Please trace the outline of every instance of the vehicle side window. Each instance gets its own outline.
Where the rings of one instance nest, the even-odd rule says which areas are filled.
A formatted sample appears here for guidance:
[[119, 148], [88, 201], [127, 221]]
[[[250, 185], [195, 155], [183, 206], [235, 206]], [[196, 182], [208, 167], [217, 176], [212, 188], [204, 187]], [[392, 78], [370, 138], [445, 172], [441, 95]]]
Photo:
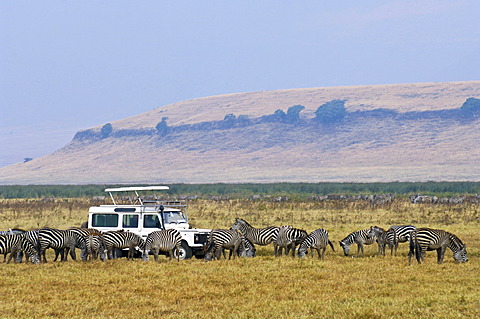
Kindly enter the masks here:
[[92, 223], [92, 227], [117, 227], [118, 225], [118, 215], [116, 214], [93, 214]]
[[160, 223], [157, 215], [145, 215], [144, 218], [144, 228], [160, 228]]
[[139, 216], [135, 214], [136, 215], [133, 215], [127, 214], [123, 216], [123, 228], [138, 228], [138, 224]]

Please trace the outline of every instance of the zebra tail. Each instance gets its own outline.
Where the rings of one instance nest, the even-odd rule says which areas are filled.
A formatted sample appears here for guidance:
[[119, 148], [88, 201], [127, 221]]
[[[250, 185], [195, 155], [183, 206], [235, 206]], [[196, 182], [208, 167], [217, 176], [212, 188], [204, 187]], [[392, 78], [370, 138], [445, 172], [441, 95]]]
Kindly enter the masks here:
[[420, 246], [417, 239], [415, 238], [413, 243], [414, 247], [415, 257], [418, 263], [421, 263], [421, 251]]
[[334, 246], [332, 242], [329, 240], [328, 239], [328, 243], [334, 252], [335, 252]]

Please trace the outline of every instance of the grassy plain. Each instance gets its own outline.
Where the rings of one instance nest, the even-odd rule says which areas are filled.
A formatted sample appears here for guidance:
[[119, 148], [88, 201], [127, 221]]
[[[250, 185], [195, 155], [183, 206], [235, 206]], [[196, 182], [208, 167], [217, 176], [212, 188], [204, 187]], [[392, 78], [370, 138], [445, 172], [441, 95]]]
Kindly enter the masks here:
[[[311, 318], [331, 317], [336, 318], [388, 318], [401, 316], [405, 318], [472, 318], [477, 316], [480, 303], [480, 207], [476, 205], [445, 206], [441, 205], [413, 205], [403, 199], [397, 199], [393, 203], [372, 208], [367, 202], [288, 202], [276, 203], [264, 201], [231, 200], [218, 202], [199, 200], [191, 202], [189, 213], [194, 227], [217, 228], [229, 228], [236, 217], [244, 218], [257, 227], [288, 224], [311, 231], [321, 227], [329, 231], [330, 237], [335, 244], [335, 253], [329, 247], [324, 261], [309, 257], [302, 259], [287, 257], [273, 258], [273, 246], [258, 247], [258, 257], [251, 259], [222, 260], [210, 262], [194, 259], [178, 262], [169, 262], [163, 256], [159, 263], [139, 261], [113, 260], [105, 262], [61, 262], [37, 265], [27, 264], [0, 264], [2, 278], [0, 285], [2, 317], [15, 318], [69, 317], [74, 318], [156, 317], [169, 318]], [[428, 252], [425, 264], [407, 264], [407, 244], [401, 244], [398, 256], [376, 257], [377, 246], [366, 246], [366, 258], [344, 257], [337, 242], [351, 232], [372, 225], [386, 226], [404, 223], [444, 229], [457, 234], [467, 245], [469, 262], [465, 264], [454, 264], [451, 251], [447, 250], [444, 264], [436, 265], [436, 252]], [[80, 225], [86, 219], [89, 201], [76, 199], [55, 200], [57, 202], [43, 202], [39, 200], [0, 200], [0, 229], [19, 227], [27, 229], [46, 226], [61, 228]]]

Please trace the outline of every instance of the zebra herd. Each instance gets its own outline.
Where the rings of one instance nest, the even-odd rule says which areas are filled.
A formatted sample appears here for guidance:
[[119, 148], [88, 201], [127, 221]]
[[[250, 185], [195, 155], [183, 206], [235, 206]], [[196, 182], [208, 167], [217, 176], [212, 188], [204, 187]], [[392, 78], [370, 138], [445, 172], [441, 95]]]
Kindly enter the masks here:
[[[237, 218], [231, 229], [214, 229], [207, 243], [209, 255], [205, 258], [210, 261], [214, 255], [219, 260], [221, 253], [225, 249], [231, 249], [230, 257], [243, 243], [248, 243], [254, 247], [254, 245], [266, 245], [273, 243], [275, 256], [281, 256], [283, 248], [287, 256], [291, 250], [293, 258], [298, 245], [297, 255], [301, 258], [305, 256], [310, 247], [312, 258], [316, 249], [319, 258], [324, 259], [325, 251], [328, 244], [335, 252], [333, 243], [329, 239], [327, 231], [321, 228], [317, 229], [308, 235], [306, 231], [287, 225], [279, 227], [271, 226], [264, 228], [255, 228], [243, 219]], [[364, 254], [364, 245], [378, 244], [378, 255], [385, 255], [386, 246], [390, 248], [392, 256], [396, 254], [399, 243], [409, 242], [409, 249], [408, 259], [410, 264], [413, 255], [420, 264], [423, 260], [427, 250], [437, 250], [438, 263], [442, 263], [447, 246], [453, 251], [455, 261], [462, 263], [468, 261], [466, 247], [456, 235], [442, 230], [426, 228], [417, 228], [412, 225], [395, 225], [386, 230], [377, 226], [373, 226], [368, 229], [364, 229], [353, 232], [339, 242], [345, 256], [350, 255], [350, 248], [352, 244], [357, 244], [357, 255]]]
[[[45, 252], [49, 247], [55, 250], [55, 262], [60, 255], [61, 261], [66, 261], [69, 254], [72, 260], [76, 260], [75, 248], [80, 249], [82, 261], [97, 259], [103, 260], [115, 258], [119, 250], [129, 248], [127, 259], [132, 259], [137, 247], [141, 253], [142, 259], [147, 261], [149, 252], [153, 254], [156, 262], [160, 251], [168, 253], [170, 259], [176, 257], [179, 261], [182, 242], [181, 234], [175, 229], [155, 231], [149, 234], [144, 241], [139, 235], [121, 230], [102, 233], [96, 229], [82, 228], [71, 228], [64, 230], [49, 228], [26, 231], [16, 229], [0, 233], [0, 254], [4, 254], [4, 261], [22, 262], [24, 255], [26, 262], [34, 263], [47, 262]], [[256, 257], [256, 245], [274, 245], [274, 256], [279, 257], [284, 252], [287, 256], [291, 250], [292, 257], [305, 257], [309, 248], [313, 259], [315, 249], [319, 259], [323, 259], [327, 245], [335, 250], [326, 230], [319, 228], [309, 234], [304, 230], [287, 225], [276, 227], [255, 228], [243, 219], [237, 218], [230, 229], [213, 229], [203, 248], [204, 260], [220, 259], [222, 254], [226, 260], [225, 249], [230, 251], [229, 257]], [[350, 246], [357, 244], [357, 255], [364, 255], [364, 245], [378, 244], [378, 255], [385, 255], [386, 246], [390, 247], [391, 255], [396, 255], [398, 243], [409, 242], [408, 262], [414, 255], [418, 263], [424, 261], [426, 251], [437, 250], [437, 262], [442, 264], [447, 247], [453, 251], [455, 262], [468, 262], [466, 247], [458, 237], [444, 230], [425, 228], [417, 228], [411, 225], [397, 225], [386, 229], [376, 226], [352, 232], [339, 242], [345, 256], [350, 255]], [[6, 257], [10, 253], [8, 261]]]
[[[95, 229], [73, 227], [66, 230], [62, 230], [51, 228], [44, 228], [27, 231], [19, 230], [4, 232], [0, 235], [0, 254], [4, 254], [4, 261], [10, 262], [13, 258], [15, 263], [21, 262], [25, 255], [25, 262], [40, 263], [46, 263], [46, 250], [51, 247], [55, 252], [55, 262], [60, 255], [61, 261], [66, 261], [69, 254], [72, 260], [76, 260], [75, 248], [81, 249], [81, 257], [83, 261], [98, 259], [103, 260], [118, 257], [117, 253], [122, 249], [129, 248], [127, 259], [133, 259], [137, 246], [142, 252], [142, 260], [148, 260], [148, 253], [151, 251], [157, 261], [159, 251], [168, 251], [171, 259], [176, 248], [178, 259], [181, 240], [181, 234], [176, 230], [172, 229], [156, 231], [149, 234], [144, 241], [139, 235], [125, 231], [111, 231], [103, 233]], [[7, 261], [6, 256], [11, 253]]]

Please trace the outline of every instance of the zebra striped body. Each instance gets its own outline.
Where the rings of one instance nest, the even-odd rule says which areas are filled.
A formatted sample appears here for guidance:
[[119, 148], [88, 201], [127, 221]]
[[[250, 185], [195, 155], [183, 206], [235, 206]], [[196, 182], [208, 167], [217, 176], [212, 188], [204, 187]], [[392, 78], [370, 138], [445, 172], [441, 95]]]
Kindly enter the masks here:
[[86, 259], [93, 260], [97, 260], [100, 256], [100, 260], [104, 261], [105, 259], [105, 246], [102, 233], [98, 232], [99, 233], [90, 233], [86, 238]]
[[[100, 252], [101, 247], [104, 247], [103, 243], [102, 234], [99, 230], [92, 228], [86, 228], [72, 227], [67, 230], [73, 231], [72, 232], [76, 233], [85, 238], [85, 242], [86, 246], [82, 247], [76, 246], [76, 248], [80, 248], [82, 251], [81, 260], [86, 261], [93, 252], [96, 256], [92, 259], [97, 259], [101, 251]], [[91, 238], [89, 238], [91, 234], [96, 234]], [[104, 258], [104, 252], [101, 256], [101, 258]], [[90, 245], [88, 244], [90, 239]], [[57, 259], [55, 258], [54, 262]]]
[[[40, 257], [38, 249], [39, 247], [38, 239], [39, 229], [36, 229], [28, 231], [24, 234], [24, 241], [29, 243], [29, 245], [26, 243], [24, 243], [25, 248], [28, 248], [28, 246], [34, 247], [35, 253], [36, 253], [38, 257]], [[28, 262], [28, 257], [29, 259], [28, 252], [25, 257], [26, 258], [26, 262]]]
[[388, 243], [390, 250], [391, 248], [391, 254], [396, 255], [397, 250], [399, 245], [399, 243], [408, 242], [410, 237], [410, 233], [418, 228], [412, 225], [395, 225], [390, 227], [390, 228], [387, 232], [387, 245]]
[[330, 246], [334, 252], [335, 250], [333, 244], [328, 237], [328, 232], [321, 228], [314, 231], [303, 240], [299, 247], [298, 252], [298, 258], [306, 257], [305, 256], [309, 247], [311, 251], [312, 258], [314, 258], [314, 248], [318, 254], [318, 258], [324, 259], [324, 256], [327, 245], [331, 245]]
[[154, 231], [148, 235], [145, 241], [145, 246], [143, 252], [143, 259], [148, 261], [148, 252], [149, 250], [153, 253], [156, 263], [158, 260], [159, 251], [164, 251], [169, 253], [170, 261], [174, 255], [174, 251], [176, 248], [177, 255], [177, 259], [179, 262], [180, 255], [179, 250], [180, 252], [182, 237], [179, 231], [175, 229], [168, 229], [166, 230]]
[[387, 231], [381, 227], [375, 226], [371, 226], [368, 233], [368, 237], [370, 238], [375, 237], [378, 245], [378, 255], [381, 256], [379, 255], [385, 256], [385, 252], [387, 244], [388, 244], [391, 249], [393, 248], [395, 237], [395, 232], [392, 228]]
[[369, 237], [368, 235], [370, 229], [363, 229], [351, 233], [347, 237], [340, 241], [340, 245], [344, 252], [344, 256], [348, 256], [350, 251], [350, 246], [353, 244], [357, 244], [357, 256], [361, 252], [364, 257], [364, 245], [370, 245], [376, 242], [377, 239], [376, 236]]
[[437, 262], [442, 264], [446, 248], [450, 248], [454, 254], [454, 260], [461, 263], [468, 261], [466, 247], [457, 236], [443, 230], [426, 228], [420, 228], [410, 233], [410, 250], [408, 255], [409, 265], [411, 262], [411, 258], [414, 254], [419, 264], [425, 259], [425, 252], [429, 250], [437, 250]]
[[286, 225], [280, 227], [276, 241], [274, 243], [274, 254], [276, 257], [282, 255], [282, 249], [285, 248], [285, 255], [288, 255], [290, 249], [292, 249], [292, 257], [295, 257], [295, 252], [296, 246], [300, 244], [308, 235], [305, 230], [298, 229], [291, 226]]
[[235, 230], [225, 229], [215, 229], [211, 231], [207, 244], [206, 242], [204, 250], [205, 252], [205, 260], [210, 260], [214, 258], [219, 259], [222, 252], [224, 253], [223, 249], [229, 249], [230, 251], [229, 260], [233, 254], [234, 260], [236, 256], [238, 249], [242, 242], [243, 235], [239, 231]]
[[[20, 235], [0, 235], [0, 254], [4, 254], [4, 258], [3, 262], [5, 262], [9, 263], [13, 257], [17, 255], [22, 249], [21, 247], [22, 243], [22, 236]], [[8, 253], [10, 253], [8, 260], [8, 262], [6, 258]], [[16, 262], [17, 261], [15, 257], [14, 262]]]
[[[86, 249], [86, 243], [85, 238], [77, 233], [70, 230], [61, 230], [49, 228], [45, 228], [38, 231], [38, 249], [39, 255], [43, 262], [47, 262], [45, 254], [46, 249], [51, 248], [55, 250], [60, 252], [62, 261], [66, 261], [69, 252], [72, 259], [76, 261], [75, 247], [79, 247], [83, 250]], [[82, 255], [84, 254], [82, 251]]]
[[30, 261], [31, 262], [35, 264], [39, 263], [40, 261], [39, 254], [38, 254], [36, 246], [34, 246], [26, 237], [26, 233], [25, 235], [21, 235], [22, 237], [22, 246], [21, 244], [22, 251], [18, 256], [18, 260], [16, 261], [21, 262], [22, 260], [22, 253], [25, 253], [26, 262]]
[[120, 249], [129, 248], [127, 259], [133, 259], [134, 255], [134, 251], [137, 246], [142, 250], [144, 249], [145, 245], [145, 241], [139, 236], [131, 232], [119, 231], [111, 231], [103, 234], [103, 237], [108, 256], [108, 259], [113, 259], [113, 249]]
[[271, 226], [263, 228], [255, 228], [251, 226], [248, 222], [240, 218], [236, 218], [235, 222], [231, 228], [231, 229], [235, 230], [239, 230], [244, 236], [247, 239], [253, 244], [262, 246], [267, 245], [275, 241], [278, 234], [279, 227]]

